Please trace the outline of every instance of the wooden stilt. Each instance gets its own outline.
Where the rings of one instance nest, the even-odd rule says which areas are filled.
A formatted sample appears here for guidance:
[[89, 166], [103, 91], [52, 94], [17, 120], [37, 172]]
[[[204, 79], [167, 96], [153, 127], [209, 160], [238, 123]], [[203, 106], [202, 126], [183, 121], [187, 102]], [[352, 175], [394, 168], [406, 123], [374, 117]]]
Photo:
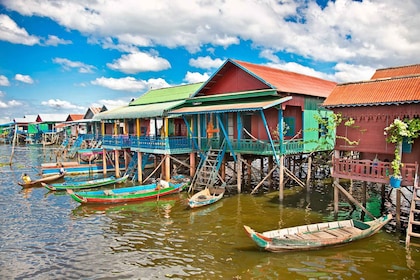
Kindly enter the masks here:
[[338, 178], [334, 178], [334, 210], [334, 217], [336, 220], [338, 216], [338, 212], [339, 196], [339, 191], [336, 185], [338, 185], [339, 180]]
[[307, 175], [306, 182], [306, 186], [308, 191], [309, 191], [310, 185], [311, 174], [312, 162], [312, 157], [310, 156], [309, 155], [308, 160]]
[[221, 168], [220, 171], [220, 175], [223, 181], [227, 180], [226, 179], [226, 156], [224, 156], [222, 162]]
[[260, 173], [261, 171], [260, 176], [260, 180], [262, 180], [264, 176], [264, 171], [263, 173], [264, 169], [264, 159], [262, 156], [260, 159], [260, 171], [261, 169]]
[[[268, 158], [268, 170], [272, 170], [273, 168], [273, 157], [271, 156], [269, 157]], [[270, 176], [269, 178], [268, 176], [269, 188], [272, 189], [272, 176]]]
[[121, 176], [120, 171], [119, 156], [119, 150], [115, 150], [115, 175], [118, 179]]
[[284, 155], [281, 155], [280, 158], [279, 175], [279, 198], [280, 202], [282, 202], [284, 198]]
[[[362, 198], [363, 202], [362, 202], [364, 207], [366, 207], [367, 199], [367, 182], [365, 181], [363, 181], [362, 188]], [[361, 221], [364, 221], [364, 217], [365, 215], [363, 211], [361, 214]]]
[[170, 181], [171, 177], [171, 170], [170, 172], [171, 164], [171, 160], [170, 156], [166, 156], [165, 163], [165, 175], [164, 177], [166, 181]]
[[240, 160], [241, 158], [241, 154], [237, 154], [237, 185], [237, 189], [238, 193], [241, 193], [242, 185], [242, 161]]
[[106, 175], [107, 173], [107, 155], [105, 147], [103, 150], [103, 156], [102, 154], [103, 162], [103, 174]]
[[138, 157], [137, 158], [137, 168], [138, 176], [137, 181], [140, 183], [142, 183], [143, 179], [142, 160], [143, 153], [141, 152], [137, 152]]
[[190, 154], [190, 174], [191, 178], [193, 178], [195, 174], [196, 170], [195, 167], [196, 169], [196, 157], [194, 152], [193, 152], [191, 153]]
[[395, 215], [396, 223], [396, 229], [398, 232], [401, 231], [401, 191], [399, 187], [397, 190], [396, 188], [396, 217]]
[[251, 171], [252, 171], [250, 167], [252, 163], [252, 160], [251, 159], [247, 159], [247, 187], [250, 187], [251, 185], [251, 175], [252, 175]]

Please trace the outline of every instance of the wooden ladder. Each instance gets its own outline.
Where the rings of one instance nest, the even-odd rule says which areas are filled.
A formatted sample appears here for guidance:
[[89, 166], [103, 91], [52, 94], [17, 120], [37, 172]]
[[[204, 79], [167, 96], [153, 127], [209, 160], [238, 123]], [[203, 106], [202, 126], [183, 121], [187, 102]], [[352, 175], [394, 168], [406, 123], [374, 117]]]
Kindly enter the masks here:
[[411, 241], [411, 237], [420, 238], [420, 232], [416, 232], [413, 230], [413, 226], [417, 226], [420, 227], [420, 189], [418, 179], [418, 166], [417, 164], [413, 189], [413, 193], [411, 203], [408, 223], [406, 237], [406, 246], [409, 246]]
[[207, 153], [206, 156], [191, 183], [190, 190], [202, 189], [213, 186], [216, 182], [218, 178], [219, 171], [226, 149], [225, 143], [223, 143], [221, 149], [214, 149], [210, 148]]

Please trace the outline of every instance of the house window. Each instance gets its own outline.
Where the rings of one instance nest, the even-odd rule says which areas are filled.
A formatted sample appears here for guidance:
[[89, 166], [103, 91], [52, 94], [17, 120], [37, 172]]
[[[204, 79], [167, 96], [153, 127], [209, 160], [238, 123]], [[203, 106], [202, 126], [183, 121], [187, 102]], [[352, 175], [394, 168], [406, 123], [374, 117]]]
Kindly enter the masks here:
[[408, 143], [407, 138], [404, 137], [403, 139], [402, 146], [402, 152], [405, 153], [411, 153], [412, 149], [412, 144]]
[[328, 122], [328, 118], [322, 118], [322, 119], [319, 124], [319, 137], [317, 138], [322, 138], [327, 136], [328, 132], [328, 128], [327, 126]]
[[291, 137], [295, 136], [296, 132], [296, 121], [295, 117], [284, 117], [284, 123], [286, 124], [285, 135], [283, 135], [287, 137]]

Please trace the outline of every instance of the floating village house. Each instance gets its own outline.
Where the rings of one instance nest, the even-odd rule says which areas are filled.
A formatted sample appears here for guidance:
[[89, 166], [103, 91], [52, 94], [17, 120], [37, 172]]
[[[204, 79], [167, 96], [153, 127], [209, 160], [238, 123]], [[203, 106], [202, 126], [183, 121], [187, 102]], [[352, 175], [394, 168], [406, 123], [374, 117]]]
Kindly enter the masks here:
[[[285, 164], [285, 158], [294, 158], [317, 151], [325, 151], [331, 149], [334, 141], [332, 136], [330, 142], [324, 140], [334, 131], [327, 131], [321, 127], [320, 119], [328, 119], [330, 113], [319, 106], [335, 86], [333, 82], [309, 76], [260, 65], [229, 59], [215, 72], [181, 108], [170, 111], [170, 115], [182, 115], [194, 140], [194, 146], [197, 151], [216, 150], [209, 162], [217, 162], [213, 165], [205, 162], [201, 165], [203, 172], [197, 176], [194, 183], [204, 186], [211, 184], [218, 179], [225, 181], [226, 162], [230, 159], [236, 163], [233, 169], [237, 175], [237, 190], [241, 193], [242, 175], [246, 173], [250, 183], [252, 174], [255, 173], [253, 161], [260, 159], [260, 169], [255, 172], [259, 174], [264, 174], [264, 158], [269, 163], [266, 177], [255, 187], [254, 192], [275, 170], [279, 170], [280, 199], [283, 199], [284, 174], [300, 185], [305, 185]], [[213, 173], [208, 175], [209, 169]], [[302, 164], [298, 169], [303, 169]]]
[[[319, 119], [328, 119], [330, 113], [319, 106], [325, 99], [335, 86], [334, 82], [268, 67], [229, 59], [204, 84], [194, 84], [150, 91], [132, 102], [127, 106], [99, 114], [94, 118], [102, 122], [103, 144], [104, 149], [117, 152], [124, 150], [124, 158], [137, 151], [137, 169], [142, 170], [145, 155], [154, 155], [161, 159], [158, 166], [162, 166], [163, 178], [171, 178], [172, 162], [188, 167], [196, 185], [206, 186], [218, 180], [225, 181], [226, 170], [230, 162], [235, 162], [233, 168], [237, 177], [237, 190], [241, 191], [243, 164], [247, 170], [248, 178], [252, 173], [252, 161], [260, 158], [261, 168], [258, 172], [261, 176], [263, 167], [263, 160], [267, 159], [269, 168], [265, 180], [276, 170], [280, 169], [280, 195], [281, 199], [284, 181], [283, 173], [297, 182], [300, 180], [283, 164], [286, 156], [294, 156], [332, 149], [334, 141], [329, 142], [321, 141], [334, 132], [323, 128]], [[200, 163], [196, 162], [197, 156], [201, 159]], [[196, 173], [196, 167], [200, 168]]]
[[[418, 183], [418, 164], [420, 160], [420, 139], [408, 139], [403, 137], [400, 147], [396, 144], [387, 142], [387, 137], [392, 136], [385, 129], [393, 125], [395, 120], [408, 122], [420, 118], [420, 64], [404, 66], [376, 70], [376, 71], [370, 80], [337, 85], [322, 106], [324, 106], [343, 118], [343, 122], [336, 128], [336, 140], [332, 176], [337, 180], [342, 178], [388, 185], [390, 181], [390, 176], [400, 171], [402, 179], [401, 186], [412, 186]], [[338, 189], [343, 190], [336, 181], [335, 204], [335, 212], [338, 212]], [[400, 159], [402, 165], [397, 165], [399, 171], [394, 168]], [[399, 201], [399, 191], [397, 191], [397, 208]], [[398, 216], [401, 210], [397, 209], [397, 214]], [[401, 155], [399, 160], [393, 161]]]

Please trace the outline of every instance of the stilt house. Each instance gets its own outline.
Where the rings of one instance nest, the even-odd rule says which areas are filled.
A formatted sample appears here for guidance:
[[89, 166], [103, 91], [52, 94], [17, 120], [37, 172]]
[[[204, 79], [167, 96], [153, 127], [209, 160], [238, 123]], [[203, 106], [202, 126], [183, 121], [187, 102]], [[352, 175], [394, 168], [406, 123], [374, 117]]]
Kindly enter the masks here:
[[[343, 118], [343, 122], [337, 127], [335, 149], [333, 160], [334, 194], [334, 213], [338, 213], [338, 205], [339, 191], [355, 202], [347, 191], [339, 184], [339, 179], [348, 179], [362, 181], [364, 197], [366, 198], [366, 188], [367, 182], [378, 183], [382, 185], [382, 193], [384, 198], [386, 184], [396, 188], [396, 213], [397, 229], [401, 226], [400, 216], [401, 210], [401, 187], [410, 187], [412, 194], [411, 205], [408, 220], [407, 236], [406, 243], [410, 243], [410, 236], [420, 237], [420, 233], [413, 232], [413, 225], [420, 225], [420, 221], [418, 218], [419, 208], [416, 204], [420, 199], [418, 195], [418, 164], [420, 160], [420, 140], [418, 136], [420, 125], [420, 64], [382, 69], [377, 69], [370, 80], [337, 85], [323, 105]], [[402, 179], [401, 184], [392, 185], [397, 177]], [[372, 216], [361, 204], [357, 203], [364, 211]], [[391, 136], [396, 140], [390, 142]]]
[[[269, 167], [268, 176], [276, 169], [280, 168], [280, 195], [282, 199], [283, 177], [284, 172], [298, 183], [300, 179], [291, 171], [284, 166], [285, 156], [300, 157], [304, 154], [332, 149], [334, 140], [324, 141], [332, 132], [327, 130], [320, 120], [329, 118], [329, 112], [319, 106], [334, 88], [336, 83], [314, 77], [241, 61], [229, 59], [212, 75], [182, 107], [171, 111], [170, 115], [183, 117], [192, 136], [197, 151], [216, 150], [215, 158], [211, 159], [218, 164], [209, 168], [213, 174], [205, 178], [204, 186], [211, 184], [218, 177], [223, 181], [224, 173], [225, 152], [238, 165], [234, 168], [238, 178], [238, 192], [241, 191], [242, 170], [241, 166], [244, 162], [247, 166], [248, 177], [251, 176], [252, 161], [256, 159], [267, 159]], [[222, 175], [218, 175], [220, 167]], [[207, 166], [203, 162], [200, 166]], [[264, 167], [262, 163], [260, 173]]]

